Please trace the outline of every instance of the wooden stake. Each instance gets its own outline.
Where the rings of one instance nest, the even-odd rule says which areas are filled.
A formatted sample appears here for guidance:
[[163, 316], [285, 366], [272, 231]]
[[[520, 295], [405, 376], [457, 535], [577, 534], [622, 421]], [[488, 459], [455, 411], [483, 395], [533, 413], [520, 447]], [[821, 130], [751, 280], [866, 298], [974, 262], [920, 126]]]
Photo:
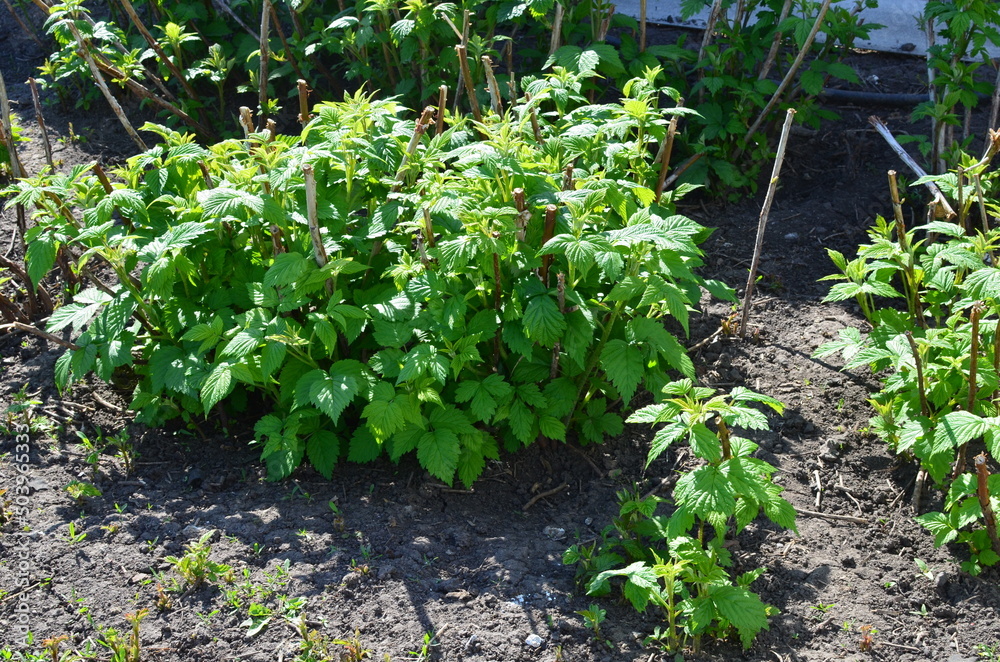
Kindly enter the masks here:
[[458, 56], [461, 72], [462, 79], [467, 93], [469, 97], [471, 109], [475, 120], [481, 124], [483, 118], [475, 92], [474, 86], [468, 64], [467, 57], [467, 50], [465, 45], [461, 44], [454, 47]]
[[484, 66], [488, 89], [491, 101], [491, 108], [494, 113], [498, 115], [503, 115], [503, 110], [502, 99], [497, 81], [493, 71], [493, 62], [489, 55], [485, 55], [480, 58]]
[[119, 121], [141, 151], [146, 152], [148, 148], [129, 121], [120, 105], [111, 93], [88, 47], [78, 29], [72, 21], [65, 21], [80, 48], [80, 55], [86, 60], [96, 83], [108, 102]]
[[558, 49], [560, 45], [562, 24], [564, 15], [564, 8], [558, 0], [555, 5], [555, 14], [550, 42], [550, 49], [548, 55], [551, 57]]
[[[18, 154], [14, 140], [11, 119], [11, 110], [5, 84], [2, 74], [0, 72], [0, 141], [7, 146], [12, 175], [16, 181], [25, 176]], [[24, 238], [26, 230], [26, 217], [23, 205], [15, 204], [18, 237], [22, 254], [26, 253]], [[26, 281], [30, 296], [32, 286], [30, 282]]]
[[764, 233], [776, 190], [784, 157], [789, 132], [796, 110], [788, 109], [780, 138], [769, 184], [760, 216], [754, 252], [745, 292], [740, 323], [740, 337], [745, 337], [748, 318], [763, 243]]
[[996, 517], [995, 513], [992, 507], [988, 485], [989, 471], [985, 464], [987, 460], [985, 454], [981, 452], [974, 460], [977, 473], [977, 493], [983, 514], [987, 531], [992, 543], [993, 551], [1000, 555], [1000, 539], [998, 535]]
[[[894, 137], [882, 120], [874, 116], [869, 116], [869, 122], [884, 139], [905, 164], [920, 178], [927, 177], [927, 174], [903, 148]], [[941, 191], [934, 182], [927, 181], [925, 185], [934, 197], [935, 204], [939, 206], [948, 220], [954, 219], [956, 214]]]
[[[966, 411], [974, 414], [977, 391], [977, 379], [978, 357], [980, 340], [979, 335], [979, 325], [980, 317], [985, 308], [985, 302], [977, 301], [973, 306], [970, 314], [971, 330], [970, 365], [968, 383], [968, 394], [966, 406]], [[956, 480], [965, 469], [967, 452], [969, 442], [965, 442], [959, 448], [955, 465], [952, 474], [952, 481]]]
[[646, 49], [647, 33], [647, 0], [640, 0], [640, 33], [639, 48], [640, 52], [644, 52]]
[[269, 38], [271, 7], [271, 0], [263, 0], [261, 19], [259, 50], [260, 61], [259, 66], [259, 94], [260, 130], [265, 127], [268, 115], [267, 104], [268, 98], [267, 91], [270, 53], [269, 46]]
[[[542, 248], [553, 237], [557, 213], [557, 209], [556, 205], [550, 204], [545, 207], [545, 220], [542, 240], [541, 244]], [[542, 266], [540, 272], [540, 278], [543, 284], [548, 288], [548, 274], [554, 255], [548, 254], [542, 257]]]
[[309, 90], [306, 81], [300, 78], [297, 82], [299, 105], [299, 113], [298, 120], [304, 127], [312, 117], [309, 111], [308, 98]]
[[774, 107], [781, 99], [785, 91], [791, 83], [810, 49], [830, 7], [831, 0], [823, 0], [823, 3], [809, 35], [782, 81], [745, 135], [744, 142], [748, 142]]
[[49, 167], [55, 170], [51, 147], [45, 123], [41, 105], [36, 81], [33, 77], [29, 77], [28, 81], [32, 96], [34, 109], [36, 116], [36, 120], [40, 128], [43, 140], [43, 146]]
[[659, 204], [667, 174], [669, 170], [673, 146], [677, 130], [678, 120], [678, 116], [674, 114], [671, 118], [660, 152], [659, 158], [661, 159], [660, 166], [660, 171], [655, 192], [655, 202]]
[[314, 167], [307, 163], [302, 166], [305, 182], [307, 213], [307, 219], [314, 251], [314, 258], [317, 264], [321, 268], [327, 264], [328, 259], [318, 222], [316, 184]]
[[436, 121], [435, 135], [439, 135], [442, 133], [444, 124], [444, 118], [446, 110], [448, 89], [447, 85], [442, 84], [439, 88], [439, 94]]

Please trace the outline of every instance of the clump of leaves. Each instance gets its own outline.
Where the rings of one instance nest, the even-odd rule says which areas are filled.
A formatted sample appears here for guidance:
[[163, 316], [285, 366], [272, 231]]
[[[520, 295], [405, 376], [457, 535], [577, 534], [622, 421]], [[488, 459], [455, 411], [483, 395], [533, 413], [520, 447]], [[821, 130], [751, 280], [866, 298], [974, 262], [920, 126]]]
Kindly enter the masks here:
[[12, 507], [14, 502], [7, 495], [8, 489], [0, 489], [0, 530], [2, 530], [6, 525], [14, 520], [15, 512]]
[[620, 493], [620, 516], [595, 545], [585, 549], [575, 545], [564, 556], [564, 563], [581, 563], [580, 572], [590, 595], [608, 595], [614, 578], [623, 578], [622, 592], [640, 613], [652, 606], [663, 613], [667, 627], [655, 637], [671, 651], [680, 648], [691, 636], [697, 648], [704, 634], [723, 638], [733, 629], [747, 648], [759, 631], [768, 627], [768, 616], [776, 611], [762, 602], [748, 587], [767, 570], [762, 567], [739, 575], [734, 582], [727, 570], [733, 562], [725, 544], [728, 536], [742, 530], [761, 513], [779, 526], [795, 530], [795, 509], [781, 496], [782, 488], [771, 481], [774, 467], [752, 456], [757, 445], [733, 433], [735, 428], [768, 429], [767, 416], [750, 405], [758, 402], [780, 413], [783, 405], [772, 398], [738, 387], [729, 394], [715, 394], [714, 389], [699, 387], [686, 379], [666, 384], [661, 402], [639, 409], [628, 422], [664, 424], [655, 434], [646, 465], [654, 461], [673, 444], [683, 440], [704, 465], [682, 475], [673, 492], [674, 511], [668, 516], [654, 515], [661, 498], [653, 496], [639, 498]]
[[[1000, 483], [984, 464], [968, 473], [968, 448], [982, 441], [994, 464], [1000, 455], [997, 443], [1000, 418], [996, 407], [1000, 350], [997, 318], [1000, 311], [1000, 270], [991, 266], [1000, 236], [995, 229], [971, 232], [956, 223], [937, 221], [906, 231], [899, 211], [895, 223], [891, 225], [879, 217], [869, 233], [874, 242], [859, 247], [858, 257], [848, 262], [839, 253], [830, 253], [847, 282], [835, 285], [827, 300], [842, 300], [855, 296], [874, 327], [866, 337], [858, 329], [842, 329], [839, 339], [818, 347], [814, 357], [842, 352], [847, 370], [867, 367], [883, 376], [881, 391], [869, 399], [876, 413], [870, 426], [897, 454], [915, 458], [937, 487], [947, 491], [943, 511], [921, 514], [916, 520], [935, 534], [936, 545], [959, 541], [968, 545], [971, 555], [962, 568], [973, 574], [1000, 561], [1000, 544], [991, 533], [994, 504], [1000, 492]], [[994, 204], [980, 195], [983, 189], [965, 185], [958, 197], [958, 219], [962, 224], [971, 205], [978, 199], [982, 208]], [[906, 299], [906, 311], [877, 307], [875, 296]], [[955, 193], [958, 178], [954, 175], [935, 178], [948, 192]], [[918, 238], [920, 232], [937, 235], [939, 242]], [[985, 158], [969, 171], [975, 175], [990, 159]]]
[[217, 533], [213, 530], [205, 533], [198, 540], [187, 545], [185, 553], [181, 556], [168, 556], [163, 559], [171, 565], [184, 582], [187, 591], [194, 591], [206, 584], [215, 584], [221, 581], [229, 583], [233, 580], [233, 572], [231, 566], [215, 562], [209, 558], [211, 551], [210, 539]]
[[79, 504], [83, 504], [89, 497], [98, 497], [102, 495], [102, 491], [91, 483], [77, 480], [72, 480], [65, 488], [66, 492]]
[[[676, 109], [659, 107], [661, 93], [653, 72], [628, 87], [629, 97], [618, 104], [584, 105], [557, 96], [564, 79], [555, 76], [534, 83], [535, 96], [501, 115], [489, 113], [481, 124], [457, 117], [432, 136], [426, 123], [401, 120], [398, 103], [359, 95], [321, 106], [301, 138], [257, 134], [202, 149], [188, 136], [150, 125], [166, 143], [129, 161], [111, 192], [81, 170], [66, 180], [41, 178], [17, 184], [17, 201], [45, 208], [30, 239], [29, 265], [44, 274], [61, 245], [74, 245], [118, 273], [118, 286], [86, 289], [50, 318], [49, 331], [73, 328], [78, 346], [57, 361], [57, 381], [62, 386], [92, 371], [105, 380], [124, 369], [137, 376], [132, 406], [145, 423], [244, 410], [262, 399], [271, 410], [254, 427], [271, 479], [284, 478], [306, 459], [326, 477], [342, 457], [364, 463], [385, 454], [395, 462], [411, 451], [428, 471], [445, 482], [471, 484], [502, 445], [511, 452], [543, 438], [597, 443], [623, 429], [617, 402], [626, 408], [640, 387], [658, 391], [672, 371], [693, 377], [693, 365], [671, 329], [684, 331], [703, 290], [733, 301], [731, 288], [696, 275], [708, 229], [674, 212], [672, 200], [689, 188], [659, 198], [654, 191], [662, 168], [652, 158]], [[68, 218], [64, 210], [87, 200], [83, 219]], [[66, 203], [48, 207], [49, 190]]]

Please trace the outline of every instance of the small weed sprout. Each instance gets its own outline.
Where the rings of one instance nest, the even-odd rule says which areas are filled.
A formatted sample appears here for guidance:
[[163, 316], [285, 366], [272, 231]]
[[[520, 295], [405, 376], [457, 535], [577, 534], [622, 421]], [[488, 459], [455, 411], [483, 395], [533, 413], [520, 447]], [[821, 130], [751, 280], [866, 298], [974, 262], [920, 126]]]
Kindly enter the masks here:
[[213, 584], [223, 581], [230, 584], [233, 580], [233, 572], [231, 566], [214, 562], [209, 559], [211, 548], [209, 542], [215, 533], [215, 529], [206, 533], [196, 542], [188, 544], [186, 553], [182, 557], [169, 556], [164, 559], [167, 563], [171, 564], [184, 581], [189, 592], [197, 589], [206, 583]]
[[67, 535], [62, 538], [71, 545], [81, 542], [86, 539], [87, 535], [84, 531], [77, 532], [76, 527], [76, 523], [71, 521], [67, 526]]
[[66, 492], [76, 501], [78, 505], [83, 505], [88, 497], [98, 497], [102, 495], [102, 491], [91, 483], [74, 480], [65, 487]]
[[600, 632], [601, 624], [606, 620], [607, 611], [595, 604], [591, 604], [588, 609], [574, 612], [582, 616], [586, 625], [598, 640], [601, 636]]

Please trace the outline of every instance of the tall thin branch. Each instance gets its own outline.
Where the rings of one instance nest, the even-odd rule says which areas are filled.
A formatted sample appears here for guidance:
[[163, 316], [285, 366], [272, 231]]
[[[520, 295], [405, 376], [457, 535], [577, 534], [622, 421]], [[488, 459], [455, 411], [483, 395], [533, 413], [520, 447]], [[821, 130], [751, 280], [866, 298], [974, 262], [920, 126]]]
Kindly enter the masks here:
[[790, 129], [796, 110], [788, 109], [780, 138], [768, 188], [760, 215], [755, 247], [743, 302], [740, 324], [740, 336], [745, 337], [750, 308], [763, 243], [763, 239], [771, 206], [776, 192]]

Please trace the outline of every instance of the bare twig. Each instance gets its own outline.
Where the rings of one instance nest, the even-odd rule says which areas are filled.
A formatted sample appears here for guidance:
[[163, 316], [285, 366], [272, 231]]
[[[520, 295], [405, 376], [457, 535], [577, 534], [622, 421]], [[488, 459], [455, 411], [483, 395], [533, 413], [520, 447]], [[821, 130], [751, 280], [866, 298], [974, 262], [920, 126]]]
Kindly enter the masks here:
[[257, 41], [260, 41], [260, 36], [234, 13], [225, 0], [212, 0], [214, 5], [229, 16], [232, 20]]
[[125, 115], [124, 111], [111, 93], [97, 64], [86, 43], [75, 24], [71, 21], [66, 21], [65, 25], [70, 29], [80, 49], [80, 54], [86, 61], [91, 71], [92, 76], [111, 107], [114, 113], [128, 134], [143, 152], [147, 151], [147, 146], [135, 130]]
[[529, 509], [540, 500], [557, 494], [568, 487], [568, 483], [563, 483], [555, 488], [538, 494], [532, 498], [523, 506], [522, 510], [525, 511]]
[[991, 540], [994, 552], [1000, 554], [1000, 537], [998, 537], [996, 516], [992, 507], [989, 488], [988, 485], [989, 471], [986, 466], [986, 457], [984, 452], [976, 456], [975, 461], [977, 476], [977, 494], [982, 510], [987, 531]]
[[157, 55], [159, 59], [177, 79], [184, 90], [193, 100], [199, 97], [184, 75], [172, 60], [164, 51], [158, 42], [149, 32], [143, 23], [129, 0], [118, 0], [133, 24], [152, 49]]
[[790, 128], [796, 111], [792, 109], [788, 109], [780, 138], [769, 184], [765, 199], [760, 215], [755, 247], [743, 302], [743, 306], [740, 323], [740, 336], [745, 337], [750, 308], [763, 242], [764, 233], [776, 190], [782, 166]]
[[[774, 63], [782, 40], [783, 35], [780, 31], [776, 31], [768, 54], [758, 74], [758, 80], [763, 80], [767, 78]], [[780, 26], [785, 20], [790, 12], [792, 0], [785, 0], [777, 24]]]
[[28, 81], [32, 96], [35, 113], [37, 122], [40, 128], [43, 140], [43, 146], [47, 162], [50, 168], [55, 169], [51, 148], [42, 110], [36, 81], [33, 77], [29, 77]]
[[24, 22], [14, 9], [9, 0], [3, 0], [4, 3], [12, 16], [22, 30], [24, 32], [39, 46], [44, 49], [48, 48], [38, 36], [35, 30]]
[[15, 329], [29, 333], [45, 339], [49, 341], [73, 350], [79, 350], [80, 346], [65, 340], [32, 325], [14, 321], [0, 326], [0, 330]]
[[870, 524], [869, 520], [863, 518], [851, 516], [816, 512], [799, 508], [796, 510], [797, 514], [809, 517], [850, 522], [865, 525]]
[[267, 107], [268, 96], [267, 91], [269, 72], [269, 62], [270, 58], [269, 39], [271, 8], [271, 0], [263, 0], [259, 44], [259, 93], [260, 131], [265, 127], [268, 114]]
[[[868, 121], [886, 141], [893, 150], [918, 178], [923, 178], [928, 175], [903, 148], [896, 140], [883, 121], [875, 116], [871, 116]], [[956, 214], [939, 188], [934, 182], [925, 182], [925, 185], [934, 197], [935, 202], [943, 211], [947, 219], [955, 218]]]
[[791, 83], [810, 49], [821, 26], [832, 0], [824, 0], [813, 26], [806, 40], [783, 79], [760, 114], [748, 130], [745, 137], [744, 142], [748, 142], [775, 106], [781, 99], [785, 91]]
[[[455, 48], [459, 61], [463, 83], [469, 97], [469, 101], [474, 118], [476, 121], [481, 123], [483, 119], [482, 115], [476, 94], [467, 59], [467, 50], [465, 44], [458, 44]], [[557, 4], [558, 7], [562, 6]]]

